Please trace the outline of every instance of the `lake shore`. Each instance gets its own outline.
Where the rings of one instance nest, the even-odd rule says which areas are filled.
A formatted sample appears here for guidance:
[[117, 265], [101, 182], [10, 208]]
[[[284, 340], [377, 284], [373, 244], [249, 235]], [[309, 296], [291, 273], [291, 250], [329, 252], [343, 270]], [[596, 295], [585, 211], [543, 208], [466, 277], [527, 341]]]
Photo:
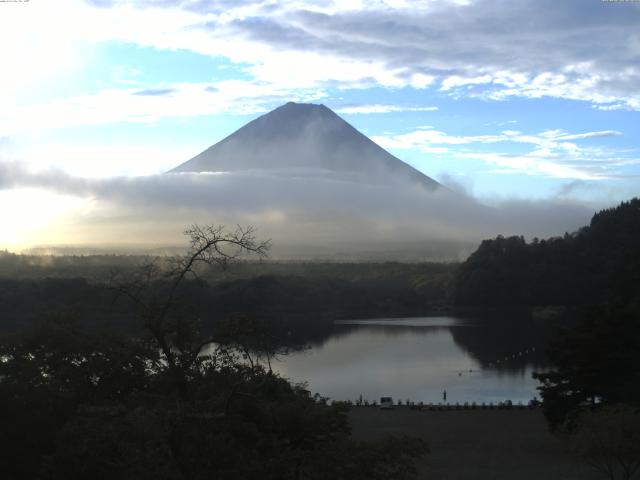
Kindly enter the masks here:
[[359, 407], [350, 409], [349, 416], [355, 438], [361, 440], [372, 440], [391, 434], [395, 436], [414, 436], [426, 439], [431, 452], [417, 462], [419, 479], [440, 480], [535, 480], [543, 479], [588, 480], [600, 478], [595, 471], [566, 449], [562, 442], [549, 432], [541, 410], [472, 410], [426, 411], [411, 410], [406, 407], [396, 407], [391, 410], [381, 410], [375, 407]]

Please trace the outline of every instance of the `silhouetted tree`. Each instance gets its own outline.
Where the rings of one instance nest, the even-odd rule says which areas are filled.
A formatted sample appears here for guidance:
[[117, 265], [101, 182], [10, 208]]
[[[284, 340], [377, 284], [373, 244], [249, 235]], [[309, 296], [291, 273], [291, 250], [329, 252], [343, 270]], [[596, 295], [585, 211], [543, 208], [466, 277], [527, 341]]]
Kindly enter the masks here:
[[640, 410], [620, 405], [583, 412], [578, 419], [576, 428], [567, 438], [570, 445], [589, 464], [610, 480], [622, 479], [629, 480], [635, 477], [640, 470]]
[[224, 269], [244, 255], [253, 254], [265, 257], [271, 242], [256, 240], [253, 227], [242, 228], [238, 226], [236, 230], [229, 232], [222, 226], [202, 225], [194, 225], [184, 232], [190, 241], [190, 247], [186, 254], [163, 264], [157, 259], [144, 265], [136, 271], [128, 272], [124, 275], [115, 274], [111, 281], [114, 289], [131, 300], [135, 306], [144, 328], [149, 331], [157, 343], [175, 380], [176, 386], [181, 395], [185, 395], [187, 390], [192, 368], [196, 366], [202, 349], [214, 341], [212, 337], [202, 338], [198, 318], [190, 318], [186, 312], [180, 310], [180, 295], [185, 279], [189, 276], [197, 277], [197, 267], [203, 264], [207, 266], [217, 266]]
[[3, 336], [0, 340], [0, 442], [0, 468], [5, 478], [19, 479], [37, 478], [44, 457], [53, 453], [57, 435], [63, 425], [75, 416], [79, 408], [86, 405], [104, 405], [125, 402], [133, 396], [150, 390], [153, 374], [160, 371], [160, 362], [156, 347], [141, 340], [124, 337], [107, 331], [87, 332], [73, 319], [57, 317], [18, 333]]
[[550, 349], [549, 354], [554, 370], [533, 374], [542, 384], [539, 388], [543, 399], [543, 410], [553, 430], [562, 425], [570, 428], [574, 422], [574, 418], [586, 408], [625, 403], [640, 406], [640, 321], [635, 313], [622, 310], [609, 310], [602, 308], [591, 308], [575, 328], [566, 329]]

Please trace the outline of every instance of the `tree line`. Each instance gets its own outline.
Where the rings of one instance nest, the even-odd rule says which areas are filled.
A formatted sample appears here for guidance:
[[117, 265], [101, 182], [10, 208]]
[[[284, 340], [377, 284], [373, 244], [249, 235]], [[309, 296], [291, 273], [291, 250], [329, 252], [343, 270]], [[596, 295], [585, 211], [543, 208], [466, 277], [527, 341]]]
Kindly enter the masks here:
[[[299, 338], [329, 328], [333, 320], [340, 319], [417, 315], [445, 310], [448, 306], [455, 264], [403, 264], [391, 263], [369, 264], [285, 263], [260, 263], [243, 261], [224, 271], [198, 270], [198, 277], [188, 278], [181, 284], [181, 302], [185, 309], [196, 310], [209, 329], [230, 315], [242, 314], [256, 316], [285, 324]], [[122, 259], [117, 255], [110, 267], [103, 257], [96, 259], [78, 257], [77, 261], [67, 259], [62, 266], [15, 267], [22, 273], [13, 276], [0, 268], [0, 305], [3, 317], [0, 331], [14, 330], [47, 316], [51, 312], [62, 312], [76, 316], [81, 323], [93, 328], [105, 324], [131, 332], [136, 324], [132, 321], [130, 299], [120, 298], [116, 302], [111, 282], [114, 273], [131, 275], [142, 265], [154, 264], [159, 268], [171, 263], [176, 257], [136, 257]], [[14, 264], [22, 265], [28, 262], [19, 255], [9, 254]], [[156, 286], [161, 289], [166, 279], [158, 278]]]
[[454, 283], [454, 304], [461, 306], [521, 306], [528, 307], [542, 305], [586, 306], [613, 302], [640, 305], [640, 199], [635, 198], [616, 207], [596, 213], [589, 224], [576, 232], [559, 237], [540, 240], [536, 238], [528, 242], [521, 236], [504, 237], [500, 235], [491, 240], [484, 240], [477, 249], [457, 270]]

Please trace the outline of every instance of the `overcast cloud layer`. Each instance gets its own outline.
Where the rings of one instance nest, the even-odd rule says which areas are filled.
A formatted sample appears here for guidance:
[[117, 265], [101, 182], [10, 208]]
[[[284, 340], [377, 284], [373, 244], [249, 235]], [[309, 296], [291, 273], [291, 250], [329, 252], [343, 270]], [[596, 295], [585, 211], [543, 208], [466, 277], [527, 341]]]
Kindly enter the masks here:
[[213, 2], [191, 1], [92, 1], [88, 3], [121, 13], [137, 11], [151, 20], [164, 18], [167, 12], [176, 12], [176, 21], [171, 28], [159, 21], [141, 32], [100, 28], [101, 35], [160, 48], [182, 48], [246, 63], [248, 72], [261, 81], [295, 88], [320, 86], [361, 87], [374, 85], [423, 87], [434, 86], [455, 96], [477, 96], [495, 99], [517, 96], [538, 98], [543, 96], [584, 100], [604, 109], [640, 109], [640, 29], [640, 6], [631, 2], [606, 2], [586, 0], [465, 0], [383, 1], [234, 1]]
[[[225, 58], [243, 67], [246, 78], [200, 84], [183, 82], [114, 90], [64, 100], [58, 107], [67, 106], [73, 118], [61, 118], [63, 126], [86, 113], [82, 121], [105, 122], [120, 120], [148, 121], [163, 115], [197, 115], [224, 111], [247, 112], [263, 111], [275, 101], [321, 99], [325, 88], [407, 87], [436, 89], [454, 97], [476, 97], [498, 100], [517, 97], [532, 98], [550, 97], [585, 101], [600, 109], [640, 110], [640, 4], [633, 2], [606, 2], [595, 0], [508, 0], [338, 1], [322, 0], [296, 1], [251, 0], [243, 1], [155, 1], [63, 0], [33, 7], [16, 7], [0, 24], [6, 35], [3, 56], [5, 73], [0, 84], [7, 91], [17, 90], [31, 71], [22, 61], [24, 53], [31, 54], [42, 75], [65, 65], [80, 43], [123, 42], [165, 50], [185, 50], [216, 58]], [[120, 95], [128, 96], [133, 108], [129, 111], [88, 114], [81, 104], [106, 106]], [[182, 108], [154, 110], [153, 97], [179, 97]], [[56, 43], [57, 61], [39, 56], [39, 41]], [[32, 105], [18, 118], [56, 105]], [[210, 102], [188, 101], [208, 92]], [[34, 27], [27, 32], [20, 22], [20, 15]], [[32, 50], [17, 50], [8, 43], [30, 46]], [[33, 30], [44, 32], [40, 40], [31, 36]], [[55, 13], [63, 11], [69, 12], [65, 19]], [[16, 125], [0, 125], [5, 129], [20, 127]]]

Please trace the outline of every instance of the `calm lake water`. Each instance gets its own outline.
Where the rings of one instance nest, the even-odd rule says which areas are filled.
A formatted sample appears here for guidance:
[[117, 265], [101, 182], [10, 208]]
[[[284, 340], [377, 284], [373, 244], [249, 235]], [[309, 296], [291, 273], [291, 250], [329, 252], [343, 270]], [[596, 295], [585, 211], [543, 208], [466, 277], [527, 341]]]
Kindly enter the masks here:
[[293, 353], [280, 358], [274, 367], [283, 376], [295, 382], [307, 381], [311, 391], [336, 400], [357, 400], [360, 396], [369, 401], [378, 400], [382, 396], [391, 396], [395, 399], [438, 403], [443, 401], [443, 389], [447, 391], [447, 402], [496, 402], [506, 400], [527, 402], [537, 395], [537, 382], [532, 377], [532, 372], [546, 369], [542, 353], [546, 342], [545, 333], [529, 325], [525, 328], [518, 322], [487, 323], [449, 317], [424, 317], [417, 318], [361, 320], [337, 322], [330, 337], [305, 351]]

